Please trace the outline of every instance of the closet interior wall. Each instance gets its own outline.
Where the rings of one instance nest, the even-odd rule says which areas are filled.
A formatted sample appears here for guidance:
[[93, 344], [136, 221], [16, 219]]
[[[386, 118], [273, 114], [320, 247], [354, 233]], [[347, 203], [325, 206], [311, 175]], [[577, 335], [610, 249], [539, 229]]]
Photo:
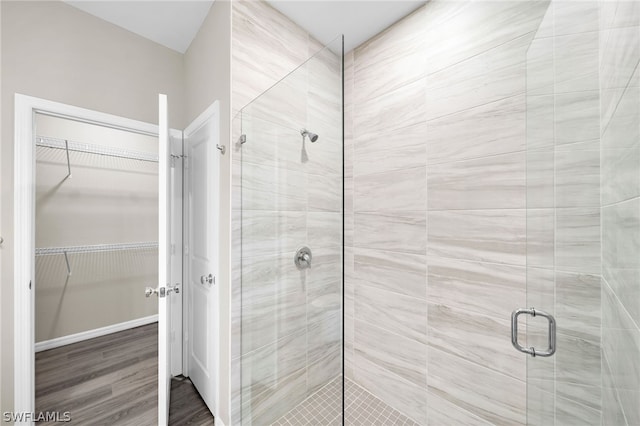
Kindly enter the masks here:
[[[36, 118], [36, 252], [35, 289], [36, 343], [157, 315], [156, 299], [144, 298], [144, 287], [157, 282], [157, 242], [158, 214], [157, 181], [158, 177], [157, 138], [149, 136], [38, 114]], [[97, 149], [115, 153], [140, 153], [139, 157], [157, 158], [151, 161], [85, 152]], [[42, 146], [51, 141], [67, 142], [75, 148], [67, 153], [65, 149]], [[46, 254], [46, 248], [59, 248], [55, 254]], [[114, 245], [105, 250], [103, 245]]]

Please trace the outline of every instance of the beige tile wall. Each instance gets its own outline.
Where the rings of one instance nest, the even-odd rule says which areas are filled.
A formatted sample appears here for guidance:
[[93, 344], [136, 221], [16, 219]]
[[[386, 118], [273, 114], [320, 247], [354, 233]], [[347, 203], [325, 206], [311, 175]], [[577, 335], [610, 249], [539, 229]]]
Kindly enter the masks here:
[[600, 20], [600, 100], [602, 252], [602, 332], [601, 351], [602, 373], [602, 424], [632, 425], [640, 423], [640, 370], [638, 360], [640, 356], [640, 177], [640, 82], [637, 69], [640, 58], [640, 6], [635, 2], [601, 2], [599, 6]]
[[346, 276], [345, 335], [345, 373], [382, 400], [422, 424], [524, 424], [526, 420], [525, 359], [510, 346], [510, 311], [525, 304], [526, 218], [526, 74], [527, 50], [549, 3], [543, 2], [457, 2], [433, 1], [346, 55], [345, 62], [345, 272]]
[[[324, 47], [295, 24], [263, 1], [233, 1], [232, 64], [233, 144], [242, 133], [248, 141], [241, 148], [234, 144], [233, 155], [234, 207], [233, 261], [234, 266], [233, 334], [236, 338], [232, 350], [233, 384], [233, 424], [265, 425], [275, 421], [311, 394], [342, 373], [342, 81], [340, 56], [328, 50], [317, 53]], [[313, 253], [312, 268], [302, 271], [297, 269], [293, 260], [297, 249], [304, 245], [310, 247]], [[317, 142], [303, 141], [299, 131], [304, 127], [320, 136]]]

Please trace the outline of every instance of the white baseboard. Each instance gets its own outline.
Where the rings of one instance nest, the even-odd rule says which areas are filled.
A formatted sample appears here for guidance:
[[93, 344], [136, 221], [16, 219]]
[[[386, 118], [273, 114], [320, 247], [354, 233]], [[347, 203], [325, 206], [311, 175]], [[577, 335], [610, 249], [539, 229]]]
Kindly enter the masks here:
[[158, 315], [153, 315], [112, 325], [52, 339], [35, 343], [35, 352], [38, 352], [94, 338], [129, 329], [144, 325], [150, 324], [158, 321]]

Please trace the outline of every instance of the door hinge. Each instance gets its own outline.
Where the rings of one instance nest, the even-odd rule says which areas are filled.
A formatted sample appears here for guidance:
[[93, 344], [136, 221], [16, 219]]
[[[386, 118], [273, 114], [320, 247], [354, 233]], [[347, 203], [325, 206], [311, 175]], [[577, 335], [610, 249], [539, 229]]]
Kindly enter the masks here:
[[32, 283], [31, 279], [28, 286], [29, 290], [33, 289], [32, 288]]

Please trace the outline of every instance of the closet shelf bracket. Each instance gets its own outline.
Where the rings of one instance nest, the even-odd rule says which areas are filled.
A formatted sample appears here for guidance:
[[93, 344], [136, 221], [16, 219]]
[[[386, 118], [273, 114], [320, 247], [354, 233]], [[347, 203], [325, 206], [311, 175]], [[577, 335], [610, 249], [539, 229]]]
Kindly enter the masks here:
[[72, 175], [70, 165], [70, 160], [69, 151], [68, 140], [65, 140], [65, 145], [66, 157], [67, 161], [68, 173], [66, 177], [65, 176], [65, 180], [72, 177]]
[[67, 269], [67, 275], [70, 276], [72, 275], [72, 272], [70, 267], [70, 263], [68, 258], [68, 254], [67, 251], [64, 251], [64, 255], [66, 263]]

